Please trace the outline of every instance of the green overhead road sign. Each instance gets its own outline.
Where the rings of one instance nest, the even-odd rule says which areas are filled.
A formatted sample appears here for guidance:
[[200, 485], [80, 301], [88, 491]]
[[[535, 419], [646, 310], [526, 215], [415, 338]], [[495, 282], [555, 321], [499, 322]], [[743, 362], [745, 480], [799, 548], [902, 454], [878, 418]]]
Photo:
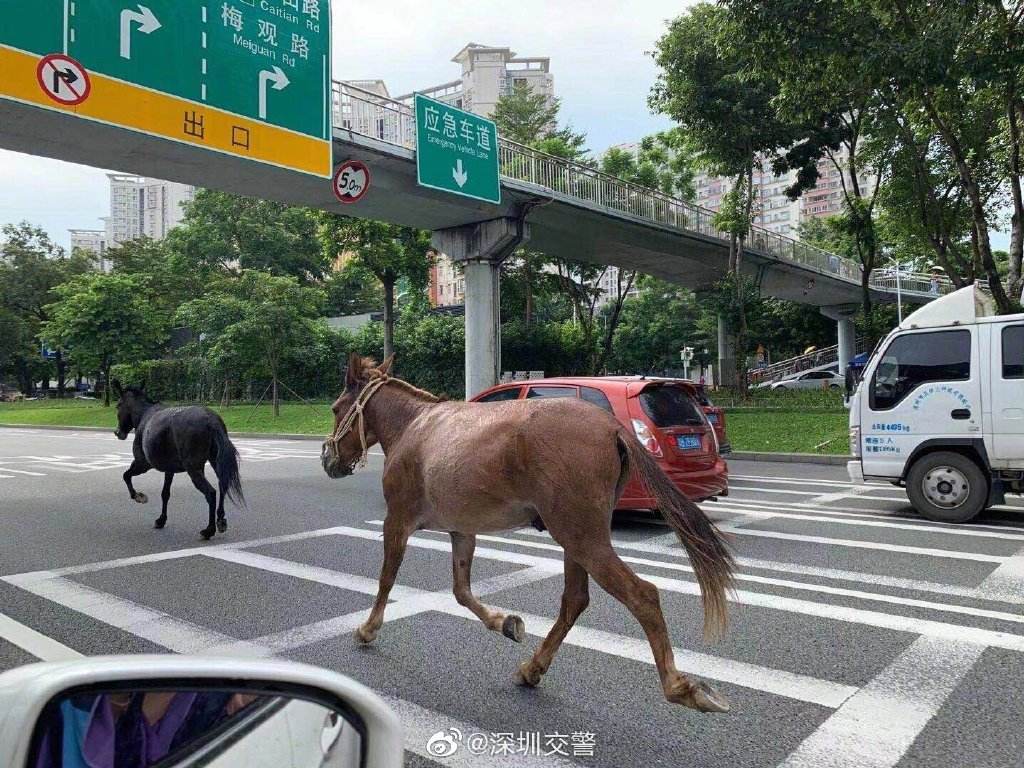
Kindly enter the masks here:
[[494, 122], [474, 114], [417, 94], [415, 98], [417, 126], [417, 159], [418, 183], [423, 186], [499, 205], [501, 201], [497, 127]]
[[[0, 55], [6, 45], [10, 61], [0, 61], [13, 76], [27, 69], [16, 54], [60, 54], [81, 66], [95, 87], [74, 114], [185, 142], [327, 176], [331, 174], [330, 0], [33, 0], [0, 0]], [[0, 96], [26, 101], [24, 83], [10, 83], [0, 77]], [[285, 132], [299, 140], [290, 147]], [[125, 85], [132, 95], [125, 99]], [[308, 138], [321, 143], [312, 147]]]

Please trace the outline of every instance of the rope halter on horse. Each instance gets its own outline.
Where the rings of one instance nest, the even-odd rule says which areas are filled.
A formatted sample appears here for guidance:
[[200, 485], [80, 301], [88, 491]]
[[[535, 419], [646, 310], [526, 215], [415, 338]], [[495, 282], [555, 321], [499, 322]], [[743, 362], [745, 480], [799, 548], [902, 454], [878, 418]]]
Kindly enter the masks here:
[[375, 393], [391, 380], [387, 374], [378, 374], [361, 391], [343, 419], [339, 422], [330, 438], [325, 443], [329, 450], [336, 458], [340, 458], [338, 447], [340, 443], [354, 427], [357, 420], [359, 426], [358, 431], [361, 448], [360, 458], [351, 466], [366, 467], [369, 448], [366, 439], [365, 421], [364, 410]]

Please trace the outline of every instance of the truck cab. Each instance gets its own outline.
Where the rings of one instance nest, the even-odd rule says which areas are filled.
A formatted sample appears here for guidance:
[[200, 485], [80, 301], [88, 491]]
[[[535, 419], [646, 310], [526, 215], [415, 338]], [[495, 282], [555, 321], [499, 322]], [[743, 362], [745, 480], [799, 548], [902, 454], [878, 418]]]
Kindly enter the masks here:
[[854, 482], [885, 481], [905, 488], [915, 509], [930, 520], [953, 523], [969, 521], [989, 507], [1003, 502], [1005, 493], [1024, 493], [1024, 314], [996, 316], [994, 301], [974, 285], [945, 296], [912, 313], [878, 345], [850, 399], [850, 477]]

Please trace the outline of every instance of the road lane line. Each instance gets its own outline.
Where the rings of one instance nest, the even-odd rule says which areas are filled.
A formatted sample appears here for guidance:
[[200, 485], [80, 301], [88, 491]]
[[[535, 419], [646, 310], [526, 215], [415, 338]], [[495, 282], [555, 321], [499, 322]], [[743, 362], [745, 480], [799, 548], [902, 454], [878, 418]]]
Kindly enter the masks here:
[[1009, 558], [1005, 556], [942, 549], [866, 541], [853, 539], [845, 539], [805, 534], [797, 534], [732, 527], [728, 529], [732, 534], [750, 537], [819, 544], [859, 549], [864, 549], [922, 556], [990, 563], [1003, 563]]
[[81, 658], [82, 654], [35, 630], [15, 620], [4, 614], [0, 614], [0, 638], [20, 648], [41, 661], [63, 661]]
[[[752, 664], [678, 648], [675, 652], [680, 669], [720, 681], [832, 708], [837, 707], [857, 690], [853, 687]], [[216, 557], [256, 568], [346, 589], [355, 589], [369, 595], [376, 595], [377, 581], [360, 576], [249, 553], [220, 552]], [[366, 609], [252, 640], [251, 644], [279, 654], [352, 632], [370, 613]], [[432, 592], [396, 585], [385, 615], [385, 623], [430, 611], [440, 612], [478, 623], [480, 619], [457, 603], [449, 590]], [[577, 625], [566, 640], [566, 644], [648, 664], [654, 663], [649, 644], [644, 640]], [[480, 597], [562, 575], [562, 561], [540, 558], [535, 566], [473, 583], [473, 592]], [[529, 634], [543, 639], [554, 623], [554, 619], [494, 606], [505, 613], [515, 613], [524, 619]], [[231, 647], [218, 647], [203, 652], [217, 654], [234, 652]], [[410, 547], [431, 540], [409, 540]]]
[[[154, 642], [179, 653], [194, 654], [212, 646], [224, 645], [235, 640], [222, 634], [170, 616], [162, 612], [142, 606], [132, 601], [82, 585], [61, 577], [44, 580], [21, 580], [17, 577], [6, 577], [4, 581], [38, 596], [141, 638]], [[261, 650], [253, 646], [251, 655], [261, 655]]]
[[[773, 593], [760, 593], [747, 590], [737, 590], [730, 595], [730, 601], [741, 604], [907, 633], [968, 642], [1016, 651], [1024, 653], [1024, 635], [1017, 634], [875, 611], [781, 596]], [[494, 560], [522, 562], [543, 567], [553, 567], [558, 560], [486, 547], [477, 547], [476, 556]], [[700, 596], [700, 589], [697, 583], [659, 576], [648, 573], [637, 574], [665, 591], [694, 596]], [[442, 549], [443, 542], [415, 535], [409, 539], [408, 545], [430, 549]], [[339, 527], [340, 535], [369, 539], [375, 532], [362, 529]], [[477, 536], [478, 540], [488, 541], [496, 537]]]
[[[847, 581], [913, 591], [960, 597], [975, 600], [985, 600], [1024, 605], [1024, 593], [990, 593], [979, 587], [968, 587], [860, 572], [825, 568], [815, 566], [738, 557], [735, 562], [741, 567], [822, 578], [837, 581]], [[635, 551], [677, 559], [687, 557], [681, 548], [652, 544], [648, 540], [637, 542], [612, 539], [612, 543], [617, 550]], [[828, 586], [805, 582], [761, 579], [754, 574], [746, 574], [739, 572], [737, 579], [773, 583], [813, 591], [825, 591]], [[561, 552], [562, 548], [545, 532], [539, 532], [531, 528], [513, 531], [518, 535], [543, 539], [548, 543], [538, 548]], [[478, 539], [527, 547], [532, 546], [531, 542], [519, 539], [480, 535]], [[677, 570], [692, 572], [692, 567], [656, 561], [649, 561], [651, 565]], [[629, 562], [644, 564], [648, 562], [624, 555], [620, 552], [620, 557]], [[367, 520], [367, 524], [378, 526], [383, 525], [381, 520]], [[880, 593], [865, 593], [875, 599]]]
[[854, 512], [845, 508], [823, 508], [801, 503], [790, 504], [778, 502], [739, 501], [731, 499], [700, 506], [709, 515], [719, 510], [755, 515], [760, 511], [766, 517], [779, 517], [848, 525], [863, 525], [867, 527], [883, 527], [962, 536], [1024, 541], [1024, 532], [1012, 526], [997, 526], [953, 524], [944, 524], [887, 514], [872, 513], [867, 511]]
[[846, 702], [781, 763], [779, 768], [889, 768], [896, 765], [951, 694], [969, 672], [984, 650], [983, 646], [923, 636], [917, 640], [880, 674]]
[[1024, 547], [1019, 552], [1009, 558], [986, 578], [979, 587], [979, 591], [998, 596], [1003, 599], [1013, 597], [1019, 599], [1024, 598]]
[[[864, 591], [761, 576], [739, 572], [735, 575], [738, 582], [742, 581], [799, 590], [909, 607], [915, 607], [967, 616], [1024, 624], [1024, 614], [1003, 612], [979, 608]], [[549, 539], [550, 543], [533, 542], [479, 534], [477, 540], [510, 545], [561, 552], [563, 548]], [[633, 557], [619, 554], [625, 563], [646, 567], [653, 567], [689, 573], [693, 573], [692, 565]], [[679, 558], [685, 554], [680, 550], [668, 550], [667, 554]]]

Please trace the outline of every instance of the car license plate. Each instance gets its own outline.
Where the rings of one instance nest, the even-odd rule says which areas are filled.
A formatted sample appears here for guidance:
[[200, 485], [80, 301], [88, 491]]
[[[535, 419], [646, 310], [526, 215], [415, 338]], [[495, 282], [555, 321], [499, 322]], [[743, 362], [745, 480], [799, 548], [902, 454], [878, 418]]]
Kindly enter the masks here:
[[676, 438], [678, 448], [683, 451], [696, 450], [701, 447], [701, 440], [700, 436], [694, 435], [683, 435]]

